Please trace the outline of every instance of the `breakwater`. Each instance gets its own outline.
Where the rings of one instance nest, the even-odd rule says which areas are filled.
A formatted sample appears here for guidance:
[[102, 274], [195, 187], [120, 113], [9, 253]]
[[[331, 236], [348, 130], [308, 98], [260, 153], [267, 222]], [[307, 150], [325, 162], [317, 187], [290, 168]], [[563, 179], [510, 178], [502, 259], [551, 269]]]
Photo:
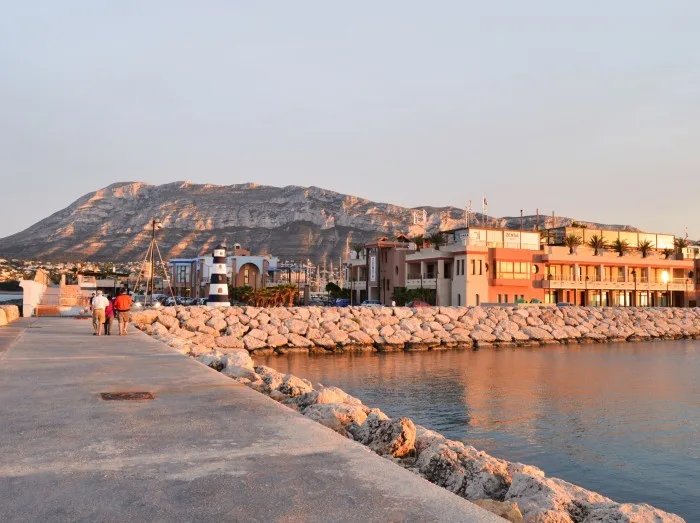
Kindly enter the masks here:
[[6, 325], [11, 322], [19, 318], [20, 316], [19, 312], [19, 308], [15, 305], [0, 305], [0, 326]]
[[[598, 309], [572, 308], [550, 309], [472, 308], [417, 309], [391, 308], [324, 309], [320, 308], [283, 309], [177, 307], [134, 313], [134, 320], [140, 328], [181, 351], [350, 438], [435, 483], [512, 521], [592, 522], [597, 521], [684, 521], [678, 517], [644, 504], [619, 504], [601, 495], [556, 478], [549, 478], [538, 468], [502, 460], [417, 425], [409, 418], [391, 419], [377, 409], [371, 409], [339, 389], [318, 384], [262, 366], [254, 367], [249, 353], [306, 351], [430, 349], [460, 346], [481, 346], [505, 344], [536, 345], [556, 342], [582, 343], [612, 340], [666, 339], [699, 336], [698, 311], [694, 309]], [[405, 328], [409, 332], [452, 332], [460, 327], [470, 335], [456, 333], [451, 338], [436, 336], [432, 339], [417, 334], [401, 344], [385, 342]], [[325, 333], [346, 332], [331, 346], [316, 343], [314, 329]], [[274, 338], [268, 344], [273, 327], [288, 343], [272, 347], [280, 338]], [[382, 332], [381, 318], [397, 318], [386, 325], [399, 327]], [[506, 320], [522, 327], [517, 331], [537, 335], [524, 340]], [[360, 330], [372, 341], [361, 343], [359, 334], [349, 335]], [[248, 340], [264, 341], [256, 330], [268, 334], [262, 345]], [[510, 339], [499, 339], [503, 332], [510, 332]], [[301, 343], [292, 333], [313, 343]], [[307, 323], [306, 331], [299, 325], [293, 322]], [[366, 319], [378, 320], [380, 328]], [[470, 325], [469, 330], [458, 325]]]
[[576, 307], [438, 307], [433, 308], [373, 307], [324, 308], [320, 307], [274, 308], [239, 307], [219, 308], [178, 306], [135, 312], [132, 320], [141, 329], [160, 338], [185, 353], [196, 355], [214, 350], [221, 352], [243, 348], [254, 354], [284, 353], [289, 351], [330, 352], [350, 350], [432, 350], [457, 347], [528, 346], [558, 343], [632, 342], [661, 339], [700, 338], [700, 308], [598, 308]]

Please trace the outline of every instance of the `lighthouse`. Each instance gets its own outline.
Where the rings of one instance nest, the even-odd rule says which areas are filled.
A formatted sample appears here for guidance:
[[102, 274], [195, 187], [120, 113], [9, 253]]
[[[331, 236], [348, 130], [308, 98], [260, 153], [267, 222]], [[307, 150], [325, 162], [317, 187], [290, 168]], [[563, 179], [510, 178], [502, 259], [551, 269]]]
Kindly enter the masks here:
[[226, 268], [226, 248], [220, 244], [213, 250], [213, 265], [211, 270], [210, 287], [207, 306], [230, 306], [228, 290]]

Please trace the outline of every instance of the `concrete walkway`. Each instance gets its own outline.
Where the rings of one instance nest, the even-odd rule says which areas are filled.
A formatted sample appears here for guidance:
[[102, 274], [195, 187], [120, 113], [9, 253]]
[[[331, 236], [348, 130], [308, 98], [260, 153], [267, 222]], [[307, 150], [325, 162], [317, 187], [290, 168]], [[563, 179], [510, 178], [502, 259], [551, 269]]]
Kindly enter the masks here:
[[[92, 336], [89, 320], [41, 318], [0, 327], [0, 522], [28, 521], [241, 521], [252, 522], [409, 521], [490, 522], [503, 520], [434, 485], [325, 428], [134, 330], [128, 337]], [[104, 401], [100, 392], [147, 391], [156, 395], [153, 401]]]

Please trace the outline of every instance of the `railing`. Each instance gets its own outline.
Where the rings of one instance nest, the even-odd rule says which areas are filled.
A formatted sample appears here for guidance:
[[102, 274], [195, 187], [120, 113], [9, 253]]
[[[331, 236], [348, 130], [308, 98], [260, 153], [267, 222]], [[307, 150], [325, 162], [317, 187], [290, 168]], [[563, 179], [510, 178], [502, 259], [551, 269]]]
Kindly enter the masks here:
[[508, 279], [527, 280], [531, 279], [531, 273], [500, 273], [500, 272], [496, 274], [496, 279]]
[[466, 240], [456, 241], [452, 244], [460, 244], [466, 246], [470, 246], [492, 248], [506, 248], [530, 250], [540, 250], [540, 244], [534, 244], [515, 242], [490, 242], [483, 240], [464, 239]]
[[436, 275], [433, 273], [426, 273], [421, 275], [420, 273], [413, 273], [407, 275], [407, 279], [413, 279], [418, 280], [422, 278], [423, 279], [435, 279]]

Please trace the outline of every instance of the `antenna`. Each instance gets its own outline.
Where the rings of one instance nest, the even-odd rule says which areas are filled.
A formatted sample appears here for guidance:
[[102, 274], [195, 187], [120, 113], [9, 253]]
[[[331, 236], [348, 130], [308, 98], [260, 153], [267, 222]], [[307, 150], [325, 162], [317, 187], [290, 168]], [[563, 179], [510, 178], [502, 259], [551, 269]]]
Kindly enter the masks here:
[[151, 239], [133, 291], [136, 291], [142, 276], [146, 281], [146, 288], [144, 294], [144, 305], [148, 303], [146, 299], [150, 288], [151, 299], [150, 303], [152, 306], [154, 302], [155, 280], [155, 272], [156, 270], [155, 257], [157, 251], [160, 266], [163, 270], [171, 297], [174, 295], [168, 274], [168, 270], [162, 257], [156, 238], [156, 230], [163, 228], [162, 222], [157, 217], [151, 221], [152, 231]]

